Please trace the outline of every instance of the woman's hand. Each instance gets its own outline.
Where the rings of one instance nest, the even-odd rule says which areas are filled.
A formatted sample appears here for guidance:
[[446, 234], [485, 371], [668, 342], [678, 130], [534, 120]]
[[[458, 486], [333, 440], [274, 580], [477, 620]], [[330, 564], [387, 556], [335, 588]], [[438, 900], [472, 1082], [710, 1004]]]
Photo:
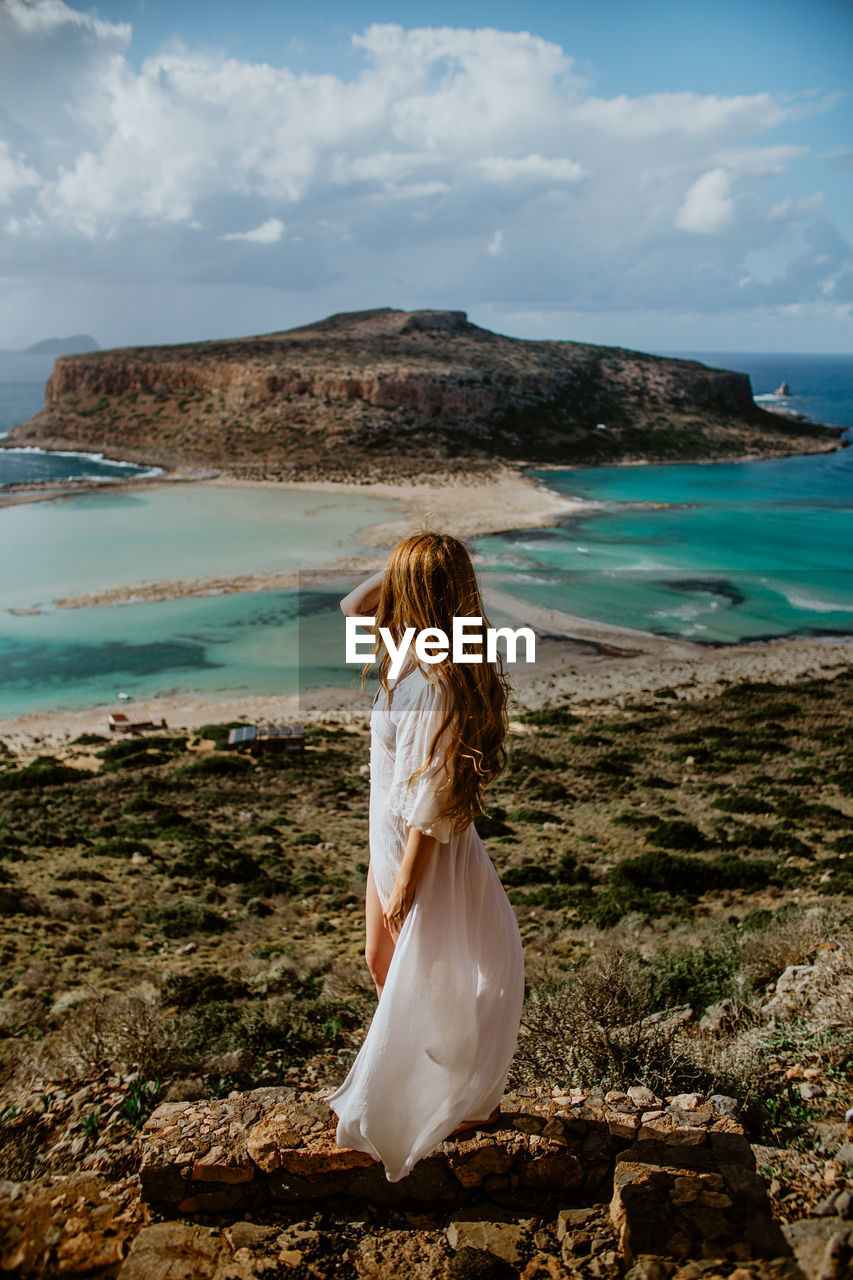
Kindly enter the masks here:
[[398, 878], [383, 911], [383, 921], [386, 928], [396, 943], [413, 903], [415, 891], [413, 885], [405, 882], [401, 882]]
[[406, 846], [394, 886], [383, 910], [383, 921], [395, 944], [413, 904], [417, 886], [438, 843], [435, 837], [422, 833], [418, 828], [409, 828]]
[[378, 605], [381, 593], [381, 588], [385, 573], [384, 567], [372, 575], [361, 583], [340, 602], [341, 611], [347, 616], [354, 617], [371, 616]]

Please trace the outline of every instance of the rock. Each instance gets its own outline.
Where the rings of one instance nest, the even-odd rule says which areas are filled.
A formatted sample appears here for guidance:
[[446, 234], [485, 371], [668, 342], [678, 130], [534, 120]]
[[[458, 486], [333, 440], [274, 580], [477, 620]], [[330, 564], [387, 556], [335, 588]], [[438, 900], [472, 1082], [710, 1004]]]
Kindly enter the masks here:
[[662, 1100], [655, 1095], [651, 1090], [642, 1086], [633, 1086], [628, 1089], [628, 1095], [631, 1101], [635, 1106], [645, 1109], [664, 1106]]
[[671, 1106], [684, 1111], [694, 1111], [703, 1105], [703, 1096], [697, 1093], [686, 1093], [670, 1097], [668, 1101]]
[[227, 1227], [224, 1232], [225, 1239], [234, 1251], [243, 1248], [255, 1248], [276, 1239], [280, 1232], [279, 1227], [258, 1225], [248, 1221], [238, 1221]]
[[170, 1102], [180, 1102], [204, 1099], [208, 1093], [208, 1088], [204, 1081], [197, 1077], [190, 1077], [174, 1081], [167, 1090], [164, 1096], [164, 1100]]
[[[360, 1241], [356, 1253], [356, 1270], [359, 1280], [387, 1280], [391, 1277], [406, 1277], [410, 1280], [443, 1280], [453, 1275], [452, 1264], [448, 1265], [446, 1243], [437, 1233], [421, 1231], [397, 1231], [391, 1237], [370, 1235]], [[482, 1258], [495, 1264], [499, 1260], [485, 1253]], [[473, 1278], [477, 1276], [477, 1271], [472, 1269], [468, 1274]], [[511, 1277], [516, 1274], [511, 1268], [506, 1267]], [[465, 1272], [461, 1270], [457, 1274], [464, 1278]], [[489, 1275], [487, 1271], [480, 1271], [480, 1275]]]
[[513, 1117], [513, 1127], [521, 1132], [528, 1133], [540, 1133], [546, 1125], [546, 1121], [542, 1116], [522, 1114]]
[[786, 397], [790, 396], [789, 384], [783, 380], [779, 387], [773, 391], [773, 395], [779, 397]]
[[254, 1060], [254, 1053], [249, 1049], [244, 1048], [211, 1055], [203, 1060], [202, 1065], [203, 1069], [206, 1073], [237, 1077], [245, 1075], [249, 1070]]
[[726, 1165], [725, 1177], [705, 1159], [705, 1166], [679, 1168], [622, 1158], [615, 1168], [610, 1218], [619, 1236], [619, 1245], [629, 1268], [644, 1255], [682, 1259], [715, 1256], [730, 1258], [784, 1256], [786, 1243], [772, 1217], [763, 1182], [748, 1170]]
[[530, 1188], [534, 1187], [571, 1189], [580, 1187], [584, 1180], [584, 1167], [580, 1160], [571, 1152], [556, 1151], [544, 1153], [524, 1162], [520, 1169], [520, 1182], [523, 1187]]
[[719, 1003], [709, 1006], [699, 1021], [700, 1028], [705, 1034], [715, 1035], [732, 1028], [736, 1020], [736, 1009], [734, 1001], [730, 999], [725, 999]]
[[255, 1166], [247, 1152], [226, 1151], [223, 1147], [217, 1145], [192, 1163], [192, 1177], [194, 1181], [235, 1184], [251, 1181], [255, 1173]]
[[560, 1210], [558, 1214], [556, 1230], [558, 1241], [562, 1241], [567, 1232], [578, 1230], [597, 1217], [599, 1212], [594, 1206], [589, 1208], [567, 1209]]
[[496, 1256], [511, 1264], [519, 1262], [519, 1243], [523, 1234], [521, 1228], [515, 1224], [468, 1218], [463, 1214], [453, 1216], [446, 1232], [448, 1244], [455, 1251], [466, 1248], [471, 1248], [487, 1252]]
[[[563, 1265], [561, 1260], [547, 1254], [537, 1256], [530, 1261], [521, 1274], [520, 1280], [568, 1280], [569, 1275]], [[513, 1269], [510, 1274], [513, 1278], [519, 1274]]]
[[713, 1094], [709, 1100], [715, 1113], [720, 1116], [734, 1116], [738, 1110], [739, 1106], [738, 1100], [727, 1095]]
[[513, 1162], [512, 1155], [504, 1148], [491, 1142], [474, 1139], [471, 1143], [460, 1144], [458, 1152], [450, 1156], [450, 1166], [458, 1181], [465, 1187], [478, 1186], [487, 1176], [506, 1173], [511, 1167]]
[[783, 1225], [782, 1230], [794, 1253], [797, 1261], [808, 1280], [847, 1280], [853, 1269], [853, 1230], [848, 1223], [840, 1218], [810, 1218]]
[[119, 1269], [117, 1280], [152, 1280], [156, 1277], [166, 1277], [170, 1280], [213, 1280], [221, 1247], [219, 1229], [178, 1222], [160, 1222], [142, 1228], [134, 1240], [127, 1257]]

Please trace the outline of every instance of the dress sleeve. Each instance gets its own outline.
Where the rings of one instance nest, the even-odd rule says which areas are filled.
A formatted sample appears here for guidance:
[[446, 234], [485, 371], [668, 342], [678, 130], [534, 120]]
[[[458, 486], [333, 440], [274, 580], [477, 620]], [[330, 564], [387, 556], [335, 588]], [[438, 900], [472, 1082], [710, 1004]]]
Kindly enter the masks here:
[[434, 759], [428, 768], [408, 785], [411, 775], [425, 763], [432, 741], [448, 710], [447, 695], [442, 688], [427, 680], [418, 681], [419, 689], [407, 701], [396, 730], [394, 774], [388, 798], [388, 810], [425, 834], [435, 836], [440, 843], [449, 842], [454, 824], [442, 815], [448, 801], [449, 778], [444, 768], [444, 762], [451, 738], [451, 728], [445, 729], [437, 745]]

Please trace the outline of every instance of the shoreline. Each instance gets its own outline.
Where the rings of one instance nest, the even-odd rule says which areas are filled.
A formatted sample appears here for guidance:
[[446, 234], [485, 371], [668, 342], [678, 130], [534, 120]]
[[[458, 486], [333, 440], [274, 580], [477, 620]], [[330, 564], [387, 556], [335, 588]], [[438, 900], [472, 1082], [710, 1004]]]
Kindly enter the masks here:
[[[782, 686], [853, 670], [853, 637], [765, 640], [713, 647], [579, 618], [534, 606], [532, 624], [537, 632], [537, 661], [532, 671], [523, 664], [509, 669], [512, 688], [510, 719], [521, 711], [560, 704], [581, 715], [619, 712], [625, 702], [666, 691], [657, 706], [666, 707], [667, 700], [704, 699], [742, 681], [769, 681]], [[74, 752], [73, 739], [84, 733], [97, 733], [112, 741], [123, 736], [109, 734], [106, 714], [122, 710], [154, 722], [167, 721], [165, 732], [194, 734], [202, 725], [227, 721], [264, 724], [333, 721], [366, 728], [374, 689], [370, 683], [359, 693], [360, 669], [352, 668], [351, 686], [320, 686], [292, 694], [242, 694], [226, 691], [216, 695], [189, 691], [53, 711], [37, 711], [0, 720], [0, 741], [24, 763], [47, 751]], [[500, 593], [484, 593], [493, 604]]]
[[356, 535], [366, 552], [340, 556], [304, 569], [173, 580], [149, 580], [60, 597], [53, 602], [58, 608], [80, 608], [160, 601], [199, 596], [291, 589], [311, 582], [312, 576], [333, 573], [371, 573], [385, 562], [382, 553], [419, 524], [428, 523], [462, 539], [526, 528], [547, 527], [557, 519], [601, 508], [599, 502], [560, 496], [530, 477], [508, 468], [488, 478], [478, 475], [463, 479], [455, 477], [436, 487], [424, 482], [376, 482], [370, 483], [323, 481], [284, 482], [274, 481], [244, 481], [226, 476], [188, 482], [216, 487], [355, 495], [399, 504], [403, 511], [398, 518], [364, 525]]
[[[707, 696], [740, 679], [774, 680], [782, 684], [853, 667], [853, 636], [775, 639], [712, 646], [603, 623], [524, 603], [507, 594], [484, 587], [485, 602], [538, 630], [538, 658], [534, 670], [510, 671], [518, 706], [532, 708], [553, 703], [617, 709], [623, 699], [674, 687], [687, 696]], [[371, 572], [385, 561], [379, 553], [424, 520], [462, 538], [547, 526], [560, 518], [602, 508], [601, 502], [558, 495], [529, 471], [581, 470], [593, 465], [666, 465], [637, 460], [618, 463], [556, 466], [498, 466], [492, 472], [395, 482], [243, 480], [236, 476], [165, 472], [160, 476], [76, 485], [56, 496], [73, 496], [79, 492], [122, 491], [179, 483], [339, 494], [358, 494], [401, 503], [401, 517], [362, 527], [358, 534], [361, 544], [378, 552], [339, 557], [313, 570], [317, 573]], [[106, 713], [123, 709], [157, 722], [166, 718], [169, 731], [194, 730], [206, 723], [235, 719], [264, 722], [341, 718], [352, 723], [366, 723], [370, 695], [359, 695], [355, 669], [352, 692], [340, 685], [284, 695], [175, 693], [59, 711], [36, 711], [0, 720], [0, 740], [24, 759], [48, 748], [63, 749], [80, 733], [95, 732], [108, 736]], [[140, 583], [60, 599], [56, 604], [68, 608], [176, 598], [204, 594], [273, 590], [311, 581], [311, 570], [226, 577]], [[764, 460], [749, 456], [742, 459], [702, 459], [703, 463]], [[49, 500], [43, 492], [29, 500]], [[813, 451], [838, 451], [839, 445]]]
[[[462, 539], [547, 527], [562, 518], [601, 510], [606, 504], [597, 500], [560, 494], [532, 472], [567, 471], [622, 467], [697, 465], [768, 460], [772, 457], [810, 456], [786, 451], [771, 455], [746, 455], [729, 458], [654, 461], [635, 459], [606, 463], [542, 464], [497, 464], [491, 472], [477, 469], [468, 475], [428, 476], [391, 481], [246, 479], [224, 472], [164, 471], [158, 476], [96, 481], [40, 482], [33, 486], [9, 486], [14, 492], [0, 490], [0, 508], [31, 502], [52, 501], [99, 492], [130, 492], [184, 484], [217, 487], [360, 495], [402, 504], [403, 513], [399, 518], [365, 526], [358, 532], [363, 546], [383, 551], [413, 529], [413, 523], [438, 526]], [[378, 555], [343, 556], [301, 571], [287, 570], [170, 580], [145, 580], [61, 597], [51, 602], [60, 608], [79, 608], [161, 601], [200, 596], [292, 589], [315, 572], [372, 572], [381, 565]], [[809, 452], [836, 452], [847, 445], [821, 441], [821, 447]], [[654, 508], [681, 504], [639, 503], [622, 505]]]
[[[117, 449], [96, 455], [104, 461], [159, 468], [159, 474], [130, 477], [76, 478], [22, 482], [0, 487], [0, 508], [23, 503], [50, 501], [104, 491], [123, 492], [158, 484], [219, 482], [226, 484], [252, 484], [288, 488], [324, 489], [328, 484], [333, 489], [361, 492], [375, 488], [396, 490], [402, 487], [424, 488], [433, 492], [444, 485], [460, 482], [458, 471], [429, 472], [413, 480], [411, 476], [392, 480], [300, 480], [243, 478], [229, 471], [227, 464], [209, 463], [189, 464], [139, 458], [138, 451]], [[529, 461], [500, 461], [493, 465], [498, 471], [524, 478], [532, 471], [542, 470], [553, 471], [582, 470], [609, 467], [700, 465], [759, 461], [840, 451], [853, 443], [842, 438], [851, 428], [839, 425], [817, 423], [786, 410], [772, 409], [779, 416], [837, 432], [833, 439], [811, 438], [812, 448], [803, 449], [806, 439], [798, 439], [796, 448], [785, 447], [779, 440], [780, 448], [734, 456], [673, 459], [630, 458], [601, 462], [545, 463]], [[0, 449], [17, 450], [36, 447], [45, 453], [95, 455], [89, 450], [72, 448], [68, 441], [36, 446], [23, 446], [3, 435], [0, 439]], [[481, 460], [473, 463], [470, 478], [460, 483], [488, 484], [490, 472]]]

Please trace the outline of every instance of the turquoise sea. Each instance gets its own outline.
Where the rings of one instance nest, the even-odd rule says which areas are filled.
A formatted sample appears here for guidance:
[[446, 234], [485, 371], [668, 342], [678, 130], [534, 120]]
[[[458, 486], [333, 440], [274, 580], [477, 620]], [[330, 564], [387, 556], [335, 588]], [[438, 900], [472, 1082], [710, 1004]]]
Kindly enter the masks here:
[[[130, 475], [155, 474], [159, 468], [145, 469], [126, 463], [107, 460], [100, 453], [47, 453], [37, 448], [0, 449], [0, 490], [9, 485], [69, 478], [81, 478], [101, 480], [125, 479]], [[30, 418], [43, 407], [45, 385], [53, 365], [53, 357], [37, 354], [0, 352], [0, 437], [4, 436], [12, 427]]]
[[[52, 603], [61, 596], [166, 578], [197, 578], [307, 568], [358, 550], [360, 528], [391, 518], [395, 508], [374, 499], [214, 486], [161, 486], [142, 493], [100, 493], [0, 510], [0, 719], [25, 712], [114, 702], [119, 691], [138, 697], [181, 691], [206, 694], [294, 692], [311, 684], [352, 682], [339, 660], [339, 583], [303, 589], [66, 610]], [[853, 448], [758, 462], [574, 469], [534, 473], [548, 488], [592, 501], [596, 507], [544, 529], [477, 539], [474, 547], [504, 590], [566, 612], [711, 644], [787, 635], [853, 635]], [[783, 404], [814, 419], [853, 428], [853, 358], [686, 353], [707, 363], [749, 372], [758, 399], [787, 379], [792, 394]], [[0, 433], [39, 410], [50, 360], [34, 374], [33, 357], [0, 357]], [[91, 474], [96, 458], [0, 453], [0, 486], [24, 477], [10, 468], [44, 467], [49, 475]]]
[[[853, 635], [853, 447], [834, 452], [748, 462], [597, 467], [533, 472], [551, 491], [597, 503], [596, 510], [564, 519], [556, 527], [480, 539], [475, 544], [485, 563], [501, 577], [504, 588], [522, 599], [614, 624], [716, 644], [798, 635]], [[688, 355], [709, 364], [749, 372], [757, 402], [772, 401], [814, 420], [850, 427], [843, 439], [853, 439], [853, 358], [692, 353], [666, 353]], [[771, 393], [786, 380], [792, 395], [779, 399]]]

